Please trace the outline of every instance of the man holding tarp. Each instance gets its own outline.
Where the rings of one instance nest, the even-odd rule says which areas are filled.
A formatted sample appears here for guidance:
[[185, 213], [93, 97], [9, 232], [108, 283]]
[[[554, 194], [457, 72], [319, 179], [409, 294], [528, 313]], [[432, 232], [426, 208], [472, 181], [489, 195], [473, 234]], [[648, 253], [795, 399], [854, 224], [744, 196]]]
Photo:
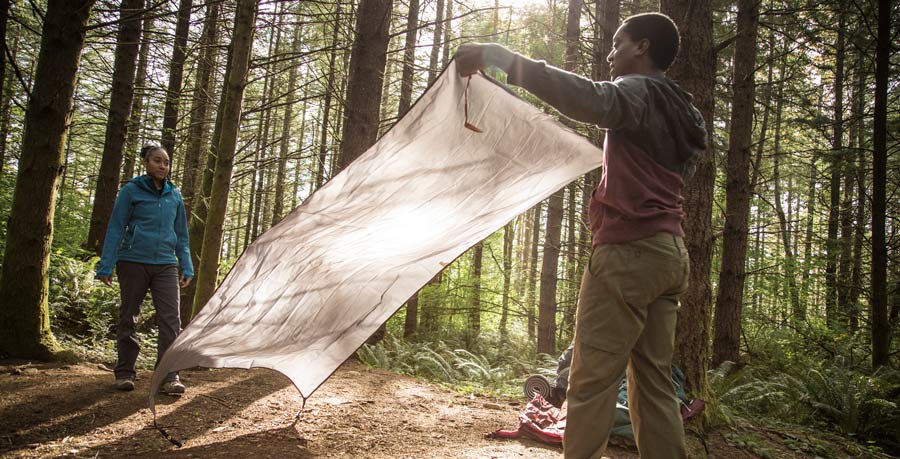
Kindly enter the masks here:
[[590, 202], [590, 224], [594, 247], [582, 283], [577, 313], [574, 355], [567, 390], [568, 415], [563, 447], [567, 458], [599, 458], [605, 450], [614, 420], [619, 378], [627, 365], [629, 381], [629, 404], [636, 442], [642, 458], [686, 458], [684, 431], [670, 375], [679, 296], [687, 289], [689, 262], [683, 239], [682, 179], [690, 174], [699, 154], [706, 149], [707, 135], [701, 115], [691, 103], [691, 96], [664, 75], [678, 53], [680, 39], [677, 27], [666, 15], [651, 13], [628, 17], [617, 30], [608, 58], [613, 82], [596, 82], [527, 58], [496, 44], [462, 45], [456, 56], [459, 74], [466, 76], [492, 65], [506, 72], [510, 83], [526, 89], [571, 118], [607, 129], [603, 155], [603, 177]]

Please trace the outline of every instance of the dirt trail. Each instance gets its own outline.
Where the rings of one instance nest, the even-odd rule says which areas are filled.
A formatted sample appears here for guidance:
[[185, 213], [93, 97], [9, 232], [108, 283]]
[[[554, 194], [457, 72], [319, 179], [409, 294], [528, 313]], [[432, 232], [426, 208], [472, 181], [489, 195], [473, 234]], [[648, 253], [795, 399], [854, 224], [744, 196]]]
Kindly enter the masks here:
[[[347, 363], [310, 398], [297, 424], [291, 425], [302, 404], [299, 394], [286, 377], [269, 370], [192, 370], [181, 372], [189, 391], [181, 398], [158, 396], [158, 423], [185, 445], [176, 449], [152, 427], [152, 416], [146, 407], [150, 372], [140, 372], [136, 390], [125, 394], [112, 389], [112, 374], [93, 364], [70, 365], [5, 366], [0, 373], [0, 457], [73, 457], [98, 458], [131, 457], [231, 458], [334, 457], [365, 458], [561, 458], [561, 449], [526, 440], [484, 440], [484, 432], [514, 426], [523, 401], [498, 400], [459, 395], [439, 386], [354, 363]], [[625, 449], [612, 449], [607, 455], [614, 459], [637, 458], [636, 452]]]

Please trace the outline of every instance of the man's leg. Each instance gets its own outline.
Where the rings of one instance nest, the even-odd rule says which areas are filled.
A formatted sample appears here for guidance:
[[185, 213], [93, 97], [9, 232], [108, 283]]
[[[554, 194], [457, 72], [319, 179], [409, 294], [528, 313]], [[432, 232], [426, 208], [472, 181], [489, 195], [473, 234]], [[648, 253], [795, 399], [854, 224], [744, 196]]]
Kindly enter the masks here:
[[116, 379], [133, 378], [137, 375], [134, 368], [140, 347], [136, 332], [136, 325], [140, 312], [140, 308], [150, 283], [150, 277], [144, 266], [138, 263], [124, 262], [119, 262], [116, 267], [116, 271], [120, 289], [120, 295], [121, 303], [119, 311], [119, 319], [117, 323], [117, 346], [118, 360], [115, 370]]
[[[660, 241], [644, 241], [653, 244], [652, 250], [657, 253], [670, 252], [671, 266], [667, 273], [659, 274], [669, 285], [665, 292], [648, 305], [645, 326], [632, 351], [629, 362], [628, 381], [629, 411], [638, 448], [642, 459], [670, 458], [675, 459], [686, 458], [683, 424], [680, 414], [680, 409], [671, 378], [671, 368], [677, 317], [678, 299], [687, 288], [689, 269], [689, 260], [681, 238], [667, 237]], [[652, 268], [647, 266], [647, 272], [652, 272]], [[681, 275], [671, 276], [673, 272]]]
[[[154, 306], [156, 310], [159, 332], [157, 346], [157, 365], [161, 359], [163, 355], [173, 342], [181, 330], [180, 323], [178, 269], [175, 265], [154, 267], [154, 272], [150, 286]], [[177, 378], [177, 371], [167, 375], [166, 380]]]
[[676, 300], [670, 297], [662, 297], [648, 306], [648, 315], [644, 331], [632, 351], [629, 363], [628, 380], [629, 408], [636, 442], [642, 459], [653, 459], [657, 458], [676, 459], [686, 458], [684, 435], [680, 409], [671, 378], [671, 366], [678, 304]]
[[605, 450], [614, 421], [619, 382], [624, 373], [630, 348], [643, 327], [643, 318], [640, 312], [628, 305], [623, 296], [618, 280], [629, 268], [626, 259], [629, 253], [620, 247], [602, 245], [594, 248], [589, 266], [582, 281], [576, 319], [575, 344], [567, 394], [568, 409], [564, 439], [564, 454], [567, 459], [589, 459], [600, 458]]
[[566, 400], [568, 405], [564, 438], [564, 456], [568, 459], [599, 459], [605, 451], [611, 431], [614, 425], [619, 384], [627, 363], [626, 354], [613, 354], [581, 342], [576, 334], [574, 351]]

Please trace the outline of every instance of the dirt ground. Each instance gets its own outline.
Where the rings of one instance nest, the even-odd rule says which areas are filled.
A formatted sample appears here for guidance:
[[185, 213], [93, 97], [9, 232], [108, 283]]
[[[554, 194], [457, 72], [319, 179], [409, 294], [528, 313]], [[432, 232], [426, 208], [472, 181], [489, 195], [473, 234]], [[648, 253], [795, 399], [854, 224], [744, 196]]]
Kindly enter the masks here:
[[[561, 449], [527, 440], [493, 440], [482, 437], [487, 431], [514, 427], [525, 400], [499, 400], [455, 393], [440, 386], [348, 361], [310, 398], [295, 424], [295, 417], [302, 407], [299, 394], [286, 377], [269, 370], [190, 370], [180, 373], [189, 391], [182, 397], [157, 396], [158, 424], [184, 446], [177, 448], [152, 427], [152, 416], [147, 403], [150, 372], [140, 372], [135, 392], [118, 392], [112, 386], [113, 374], [99, 364], [58, 365], [0, 362], [0, 458], [54, 457], [110, 458], [163, 457], [192, 458], [303, 458], [326, 457], [370, 458], [562, 458]], [[729, 445], [722, 435], [715, 435], [702, 445], [693, 438], [695, 457], [752, 458], [760, 456]], [[612, 459], [638, 458], [635, 447], [620, 443], [606, 453]], [[815, 457], [778, 454], [770, 457]]]

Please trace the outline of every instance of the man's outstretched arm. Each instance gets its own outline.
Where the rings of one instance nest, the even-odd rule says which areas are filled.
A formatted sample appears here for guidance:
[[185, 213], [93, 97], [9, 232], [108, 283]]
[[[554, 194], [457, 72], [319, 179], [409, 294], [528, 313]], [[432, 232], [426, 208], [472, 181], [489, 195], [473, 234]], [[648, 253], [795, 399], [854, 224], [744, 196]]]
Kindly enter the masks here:
[[646, 106], [646, 86], [638, 80], [620, 79], [615, 82], [596, 82], [570, 72], [525, 57], [497, 44], [468, 44], [460, 46], [455, 56], [458, 72], [465, 77], [490, 66], [496, 67], [507, 73], [509, 83], [524, 88], [568, 117], [578, 121], [595, 124], [603, 128], [615, 129], [638, 128]]

